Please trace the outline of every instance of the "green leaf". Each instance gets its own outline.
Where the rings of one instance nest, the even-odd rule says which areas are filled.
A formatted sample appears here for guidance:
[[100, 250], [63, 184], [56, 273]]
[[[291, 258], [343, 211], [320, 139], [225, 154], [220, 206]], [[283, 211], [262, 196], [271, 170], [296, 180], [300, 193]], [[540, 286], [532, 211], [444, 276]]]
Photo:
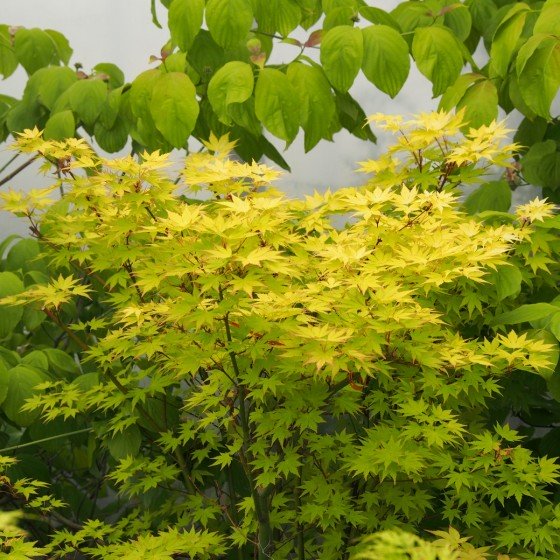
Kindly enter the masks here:
[[349, 26], [339, 26], [328, 31], [322, 38], [320, 56], [324, 71], [331, 84], [340, 91], [345, 92], [351, 87], [361, 67], [363, 58], [363, 37], [360, 30]]
[[107, 98], [107, 84], [101, 80], [95, 79], [86, 79], [77, 81], [67, 91], [70, 106], [82, 122], [87, 126], [92, 126], [95, 122], [99, 115]]
[[48, 369], [48, 362], [46, 354], [40, 350], [34, 350], [22, 357], [21, 364], [24, 365], [32, 366], [35, 368], [42, 370], [46, 372]]
[[464, 204], [465, 208], [469, 214], [474, 214], [490, 210], [493, 211], [508, 212], [511, 205], [511, 190], [507, 181], [493, 181], [484, 184], [471, 193], [466, 199]]
[[114, 124], [119, 114], [123, 97], [122, 88], [117, 88], [117, 89], [110, 91], [100, 112], [98, 122], [107, 128], [111, 128]]
[[445, 92], [447, 88], [456, 82], [463, 66], [463, 58], [457, 41], [451, 32], [444, 27], [432, 26], [430, 27], [420, 28], [415, 31], [412, 47], [412, 52], [419, 70], [424, 75], [433, 83], [432, 93], [435, 98]]
[[289, 143], [294, 139], [297, 134], [300, 123], [300, 110], [296, 93], [287, 76], [278, 70], [264, 67], [259, 74], [255, 90], [255, 111], [257, 116], [268, 130], [273, 134]]
[[560, 342], [560, 311], [551, 316], [549, 323], [545, 326], [555, 337]]
[[558, 307], [555, 306], [548, 303], [536, 303], [534, 304], [525, 304], [512, 311], [504, 313], [495, 317], [490, 324], [495, 325], [506, 325], [519, 324], [533, 321], [547, 317], [558, 312]]
[[129, 91], [130, 108], [134, 116], [141, 118], [147, 114], [149, 116], [153, 89], [156, 82], [161, 76], [161, 72], [157, 69], [152, 69], [140, 73], [134, 80]]
[[447, 89], [440, 99], [439, 108], [440, 110], [451, 111], [461, 100], [470, 86], [478, 81], [485, 79], [481, 74], [469, 73], [458, 77], [455, 83], [449, 87]]
[[213, 73], [227, 62], [225, 55], [224, 49], [216, 43], [208, 31], [204, 30], [200, 30], [193, 43], [188, 53], [188, 61], [194, 69], [202, 78], [204, 82], [208, 82]]
[[348, 6], [337, 8], [329, 12], [326, 16], [323, 22], [323, 31], [326, 32], [331, 29], [337, 27], [337, 26], [348, 25], [352, 26], [354, 22], [354, 18], [356, 17], [356, 10]]
[[45, 31], [53, 41], [55, 45], [59, 60], [63, 62], [64, 64], [68, 64], [73, 53], [73, 50], [70, 46], [68, 39], [64, 35], [58, 31], [50, 29], [46, 29]]
[[410, 68], [410, 62], [408, 45], [397, 31], [391, 27], [384, 25], [373, 25], [362, 29], [363, 41], [363, 53], [362, 70], [367, 79], [374, 84], [377, 88], [386, 93], [391, 97], [395, 97], [406, 81]]
[[168, 24], [170, 31], [172, 41], [179, 46], [182, 51], [187, 52], [191, 46], [202, 26], [205, 3], [204, 0], [173, 0], [169, 8], [168, 17]]
[[445, 12], [444, 19], [444, 25], [452, 30], [454, 36], [458, 41], [462, 42], [466, 41], [470, 34], [472, 25], [472, 19], [469, 10], [465, 5], [458, 2], [452, 2], [447, 4], [440, 12]]
[[498, 117], [498, 94], [495, 84], [489, 80], [480, 80], [470, 87], [457, 105], [457, 109], [465, 108], [465, 118], [469, 126], [474, 128], [478, 128], [484, 125], [488, 125]]
[[125, 79], [124, 74], [119, 67], [112, 63], [97, 63], [93, 68], [97, 75], [103, 75], [108, 76], [106, 80], [110, 89], [115, 89], [120, 87], [124, 85]]
[[426, 2], [419, 2], [415, 0], [400, 2], [391, 13], [392, 16], [398, 24], [403, 33], [413, 32], [418, 27], [427, 27], [433, 25], [434, 21], [434, 16], [431, 9]]
[[45, 348], [43, 351], [48, 361], [49, 368], [55, 375], [58, 378], [68, 377], [73, 378], [80, 374], [80, 369], [73, 357], [73, 356], [62, 350], [54, 348]]
[[516, 296], [521, 292], [522, 274], [518, 267], [514, 266], [501, 266], [490, 274], [492, 283], [496, 288], [498, 296], [501, 300], [511, 296]]
[[112, 153], [117, 152], [124, 148], [127, 143], [130, 131], [128, 124], [124, 119], [120, 117], [116, 119], [111, 127], [107, 127], [100, 121], [96, 122], [94, 129], [95, 138], [100, 147], [107, 152]]
[[296, 28], [302, 19], [302, 11], [296, 1], [292, 0], [254, 0], [255, 10], [255, 15], [260, 30], [269, 33], [274, 33], [277, 31], [284, 37]]
[[393, 17], [388, 13], [380, 8], [367, 6], [361, 6], [359, 9], [359, 14], [367, 20], [375, 24], [380, 24], [388, 26], [393, 28], [400, 33], [401, 30], [399, 25]]
[[336, 106], [329, 82], [321, 68], [294, 62], [288, 66], [287, 76], [297, 93], [299, 100], [301, 120], [302, 127], [305, 133], [304, 145], [306, 153], [310, 150], [323, 138], [332, 139], [331, 123], [336, 111]]
[[212, 36], [218, 45], [225, 47], [231, 47], [236, 45], [246, 37], [251, 28], [253, 21], [253, 14], [249, 0], [209, 0], [206, 7], [206, 22], [209, 30]]
[[[4, 338], [10, 335], [21, 319], [23, 314], [23, 308], [20, 306], [14, 306], [0, 305], [0, 338]], [[21, 293], [24, 289], [24, 285], [20, 278], [11, 272], [0, 272], [0, 298]]]
[[48, 379], [45, 374], [41, 374], [38, 370], [25, 365], [18, 365], [9, 370], [8, 375], [8, 392], [2, 407], [7, 417], [13, 422], [21, 426], [28, 426], [39, 417], [40, 410], [28, 411], [22, 411], [21, 407], [26, 403], [24, 402], [38, 392], [36, 386]]
[[524, 101], [538, 115], [546, 119], [550, 119], [550, 106], [558, 92], [560, 85], [560, 38], [543, 35], [537, 35], [530, 38], [519, 50], [516, 67], [520, 91]]
[[468, 9], [471, 16], [474, 28], [482, 35], [488, 28], [488, 22], [492, 21], [497, 11], [497, 7], [493, 0], [466, 0], [465, 5]]
[[529, 11], [529, 6], [522, 2], [513, 5], [504, 17], [495, 31], [490, 52], [490, 60], [491, 67], [498, 75], [503, 77], [507, 75], [510, 62], [515, 51]]
[[44, 111], [36, 98], [30, 98], [24, 97], [24, 99], [18, 103], [15, 104], [8, 112], [6, 116], [6, 123], [10, 132], [19, 132], [29, 128], [31, 129], [38, 125], [44, 115]]
[[372, 131], [370, 126], [367, 122], [367, 117], [363, 109], [349, 93], [343, 93], [335, 92], [335, 98], [340, 124], [353, 135], [362, 140], [375, 142], [376, 138]]
[[13, 74], [18, 65], [18, 60], [13, 48], [8, 26], [1, 23], [0, 28], [0, 73], [4, 79]]
[[182, 148], [194, 128], [199, 112], [199, 107], [196, 98], [196, 90], [190, 79], [185, 74], [174, 72], [160, 75], [153, 88], [152, 97], [150, 104], [150, 111], [156, 127], [166, 140], [175, 148]]
[[19, 62], [30, 76], [38, 69], [58, 62], [58, 55], [57, 48], [54, 41], [48, 33], [40, 29], [36, 28], [31, 29], [19, 28], [15, 34], [14, 41], [14, 51]]
[[532, 145], [526, 154], [521, 160], [521, 167], [523, 176], [527, 182], [534, 185], [552, 189], [558, 189], [560, 185], [560, 151], [555, 140], [547, 140], [543, 142], [537, 142]]
[[251, 97], [253, 91], [254, 83], [253, 71], [250, 65], [246, 63], [238, 61], [233, 61], [226, 64], [216, 72], [210, 81], [207, 92], [208, 98], [215, 112], [222, 121], [227, 124], [232, 124], [228, 111], [228, 107], [232, 104], [243, 103]]
[[9, 385], [9, 379], [8, 368], [4, 362], [4, 361], [0, 359], [0, 406], [3, 403], [8, 393]]
[[45, 126], [44, 133], [44, 138], [47, 140], [62, 140], [73, 136], [75, 131], [76, 125], [72, 111], [66, 110], [55, 114], [50, 117]]
[[78, 80], [76, 73], [70, 69], [66, 67], [51, 66], [37, 70], [29, 79], [26, 86], [24, 95], [29, 95], [36, 96], [38, 101], [47, 108], [52, 110], [56, 102], [63, 92], [67, 90]]
[[533, 34], [541, 34], [558, 35], [560, 28], [560, 2], [557, 0], [547, 0], [542, 6], [541, 10], [533, 29]]
[[558, 402], [560, 402], [560, 373], [555, 373], [547, 378], [547, 386], [548, 390], [553, 398]]
[[132, 425], [127, 428], [123, 431], [114, 435], [112, 439], [108, 440], [107, 446], [112, 457], [117, 460], [126, 458], [128, 455], [133, 457], [138, 454], [142, 440], [142, 437], [138, 426]]

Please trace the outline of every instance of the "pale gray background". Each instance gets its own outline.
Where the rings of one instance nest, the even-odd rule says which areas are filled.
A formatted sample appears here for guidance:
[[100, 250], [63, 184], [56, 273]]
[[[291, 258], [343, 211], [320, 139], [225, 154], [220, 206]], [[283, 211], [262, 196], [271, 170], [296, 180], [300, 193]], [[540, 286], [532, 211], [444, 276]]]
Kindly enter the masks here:
[[[123, 69], [127, 80], [131, 80], [142, 71], [150, 67], [148, 56], [159, 53], [161, 46], [169, 39], [165, 20], [166, 10], [158, 5], [158, 15], [164, 29], [155, 28], [151, 20], [149, 0], [136, 1], [126, 0], [98, 0], [94, 2], [81, 0], [0, 0], [0, 23], [29, 27], [50, 28], [60, 31], [68, 38], [74, 52], [71, 63], [80, 62], [87, 73], [98, 62], [113, 62]], [[301, 134], [285, 154], [293, 173], [284, 177], [278, 184], [283, 190], [293, 195], [358, 183], [363, 179], [355, 173], [356, 162], [377, 156], [391, 138], [380, 136], [378, 145], [359, 141], [344, 131], [336, 134], [334, 143], [322, 142], [308, 154], [304, 154]], [[409, 79], [397, 97], [392, 99], [380, 92], [361, 75], [350, 91], [361, 104], [367, 114], [378, 112], [398, 113], [408, 115], [437, 108], [437, 102], [431, 97], [431, 84], [412, 66]], [[25, 73], [20, 67], [15, 74], [0, 84], [0, 92], [20, 98], [26, 79]], [[0, 237], [13, 230], [24, 234], [26, 226], [5, 213], [0, 213]], [[41, 178], [36, 177], [35, 170], [31, 167], [10, 186], [17, 188], [33, 188], [41, 184]], [[293, 46], [281, 45], [274, 56], [274, 61], [289, 61], [296, 53]], [[390, 10], [399, 0], [386, 0], [370, 4]], [[12, 155], [3, 146], [0, 150], [0, 167]], [[513, 116], [511, 123], [515, 126], [520, 118]], [[299, 29], [302, 39], [308, 34]]]

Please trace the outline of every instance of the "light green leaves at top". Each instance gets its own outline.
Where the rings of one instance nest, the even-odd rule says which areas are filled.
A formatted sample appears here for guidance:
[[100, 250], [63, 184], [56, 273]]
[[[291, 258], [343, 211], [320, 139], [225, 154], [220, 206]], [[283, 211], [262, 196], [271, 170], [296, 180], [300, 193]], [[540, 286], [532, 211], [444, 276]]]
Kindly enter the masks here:
[[250, 65], [246, 63], [238, 61], [233, 61], [226, 64], [216, 72], [209, 83], [207, 94], [212, 107], [222, 122], [228, 124], [232, 124], [228, 111], [228, 107], [234, 103], [242, 103], [251, 97], [253, 90], [254, 82], [253, 71]]
[[[0, 305], [0, 339], [10, 335], [20, 320], [23, 314], [23, 307], [15, 306]], [[10, 272], [0, 272], [0, 298], [21, 293], [24, 289], [23, 283], [18, 276]]]
[[410, 62], [408, 46], [402, 37], [394, 28], [384, 25], [373, 25], [362, 29], [363, 39], [363, 51], [362, 70], [367, 79], [379, 89], [392, 97], [396, 96], [406, 81], [410, 68]]
[[285, 37], [298, 26], [302, 18], [302, 11], [296, 0], [254, 0], [255, 10], [255, 14], [260, 30], [270, 33], [278, 32]]
[[506, 76], [510, 62], [515, 51], [529, 12], [529, 5], [523, 3], [514, 4], [504, 17], [495, 31], [490, 52], [491, 70], [501, 77]]
[[297, 62], [289, 65], [287, 73], [288, 78], [296, 91], [299, 98], [301, 121], [302, 127], [305, 133], [304, 145], [306, 153], [310, 150], [323, 138], [332, 139], [332, 123], [336, 110], [336, 106], [329, 82], [321, 68], [302, 64]]
[[412, 52], [419, 70], [424, 75], [432, 82], [433, 86], [432, 92], [434, 97], [441, 95], [451, 85], [457, 80], [463, 66], [463, 59], [459, 44], [453, 34], [445, 27], [432, 26], [420, 28], [415, 31], [412, 46]]
[[223, 47], [231, 47], [237, 45], [240, 41], [244, 39], [251, 28], [253, 21], [253, 15], [250, 2], [249, 0], [209, 0], [206, 9], [206, 21], [209, 30], [216, 43]]
[[58, 52], [55, 42], [47, 32], [37, 28], [29, 29], [21, 28], [15, 33], [14, 42], [14, 51], [19, 62], [30, 76], [38, 69], [49, 65], [57, 63], [59, 59]]
[[13, 48], [8, 26], [3, 24], [0, 27], [0, 75], [2, 75], [4, 79], [10, 76], [16, 69], [18, 65], [18, 61]]
[[169, 8], [168, 17], [168, 24], [170, 31], [172, 41], [179, 46], [181, 50], [187, 52], [202, 26], [205, 3], [204, 0], [173, 0]]
[[560, 38], [544, 35], [534, 35], [520, 49], [517, 57], [516, 68], [521, 96], [530, 109], [543, 118], [550, 119], [550, 106], [558, 92], [560, 85]]
[[75, 82], [67, 91], [68, 99], [71, 108], [85, 125], [92, 126], [99, 115], [107, 97], [107, 84], [99, 79], [85, 79]]
[[196, 90], [190, 79], [184, 73], [173, 72], [161, 74], [158, 78], [153, 87], [150, 105], [150, 111], [156, 127], [166, 140], [175, 148], [182, 148], [194, 128], [199, 112], [199, 108], [196, 96]]
[[260, 71], [255, 90], [255, 111], [257, 116], [268, 130], [273, 134], [289, 143], [294, 139], [297, 134], [300, 122], [299, 114], [300, 110], [297, 95], [287, 76], [278, 70], [269, 68], [265, 68]]
[[332, 85], [338, 90], [344, 92], [348, 91], [355, 79], [361, 67], [363, 58], [363, 38], [360, 30], [349, 26], [339, 26], [330, 30], [324, 35], [321, 45], [321, 62], [326, 75]]

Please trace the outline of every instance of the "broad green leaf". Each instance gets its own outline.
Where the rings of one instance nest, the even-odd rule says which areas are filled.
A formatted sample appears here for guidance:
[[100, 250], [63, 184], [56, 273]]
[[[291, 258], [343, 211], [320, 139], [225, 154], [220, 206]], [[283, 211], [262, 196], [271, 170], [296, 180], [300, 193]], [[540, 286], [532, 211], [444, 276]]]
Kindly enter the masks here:
[[322, 38], [320, 56], [324, 71], [331, 84], [340, 91], [345, 92], [351, 87], [360, 69], [363, 59], [363, 37], [360, 30], [349, 26], [339, 26], [328, 31]]
[[128, 455], [133, 457], [138, 454], [142, 440], [142, 437], [139, 429], [136, 425], [132, 425], [115, 435], [107, 441], [107, 446], [112, 457], [117, 460], [126, 458]]
[[496, 286], [498, 297], [502, 300], [508, 297], [517, 295], [521, 292], [522, 278], [522, 274], [518, 267], [514, 266], [501, 266], [490, 274], [491, 281], [494, 286]]
[[2, 75], [4, 79], [13, 74], [19, 64], [13, 48], [8, 26], [0, 23], [0, 75]]
[[467, 7], [472, 18], [472, 23], [475, 29], [482, 35], [488, 28], [488, 22], [492, 21], [497, 11], [497, 7], [493, 0], [466, 0], [464, 5]]
[[9, 378], [8, 367], [1, 358], [0, 360], [0, 406], [3, 403], [8, 393], [9, 385]]
[[19, 62], [30, 76], [38, 69], [58, 62], [58, 52], [54, 41], [48, 33], [40, 29], [36, 28], [31, 29], [19, 28], [15, 34], [14, 39], [14, 51]]
[[45, 262], [40, 256], [40, 247], [37, 240], [29, 238], [23, 238], [12, 246], [9, 251], [6, 258], [6, 270], [17, 271], [22, 270], [23, 272], [36, 271], [46, 272]]
[[153, 88], [150, 110], [155, 125], [164, 138], [175, 148], [180, 148], [184, 146], [195, 125], [199, 112], [199, 108], [197, 100], [195, 87], [185, 74], [174, 72], [162, 74], [157, 80]]
[[433, 96], [437, 97], [446, 91], [448, 87], [456, 82], [463, 66], [463, 58], [457, 41], [451, 32], [444, 27], [432, 26], [430, 27], [420, 28], [415, 31], [412, 47], [412, 52], [418, 68], [433, 84]]
[[224, 49], [217, 44], [212, 37], [209, 32], [203, 29], [198, 34], [189, 50], [187, 59], [190, 64], [206, 83], [215, 71], [225, 64], [227, 61]]
[[302, 127], [305, 133], [304, 145], [306, 153], [310, 150], [323, 138], [332, 139], [331, 123], [336, 111], [336, 106], [329, 82], [320, 67], [310, 66], [295, 62], [288, 66], [287, 76], [297, 93], [299, 99], [301, 120]]
[[46, 123], [44, 131], [44, 138], [47, 140], [62, 140], [73, 136], [75, 131], [76, 125], [73, 113], [69, 109], [52, 115]]
[[244, 39], [251, 28], [253, 21], [253, 16], [250, 0], [208, 0], [205, 13], [206, 23], [211, 34], [218, 45], [225, 47], [231, 47], [237, 45], [240, 41]]
[[558, 35], [560, 28], [560, 2], [557, 0], [547, 0], [542, 6], [538, 17], [533, 28], [533, 34], [543, 34]]
[[238, 61], [233, 61], [226, 64], [216, 72], [210, 81], [207, 92], [208, 98], [214, 110], [220, 119], [227, 124], [232, 124], [228, 111], [228, 107], [232, 104], [243, 103], [251, 97], [253, 91], [254, 83], [253, 71], [250, 65], [246, 63]]
[[518, 143], [521, 146], [520, 153], [526, 152], [528, 148], [539, 142], [543, 141], [547, 128], [547, 123], [545, 119], [538, 117], [531, 119], [525, 117], [515, 133], [514, 142]]
[[302, 19], [302, 11], [296, 0], [254, 0], [255, 10], [255, 16], [260, 30], [269, 33], [279, 32], [284, 37], [296, 28]]
[[410, 62], [408, 46], [399, 33], [394, 28], [384, 25], [373, 25], [362, 29], [363, 41], [363, 51], [362, 70], [367, 79], [374, 84], [377, 88], [386, 93], [391, 97], [395, 97], [406, 81], [410, 68]]
[[99, 115], [107, 98], [107, 84], [101, 80], [95, 79], [86, 79], [77, 81], [67, 91], [70, 106], [81, 121], [87, 126], [92, 126], [95, 122]]
[[4, 412], [9, 419], [20, 426], [28, 426], [40, 415], [40, 410], [28, 411], [22, 411], [21, 407], [26, 403], [24, 402], [38, 392], [35, 387], [48, 379], [46, 375], [40, 373], [37, 369], [22, 364], [11, 368], [8, 373], [8, 392], [5, 400], [2, 406]]
[[99, 121], [104, 127], [111, 128], [114, 124], [119, 114], [123, 97], [123, 88], [118, 88], [109, 92], [109, 93], [99, 115], [98, 123]]
[[73, 53], [73, 49], [71, 48], [68, 40], [63, 34], [58, 31], [50, 29], [46, 29], [45, 31], [50, 37], [53, 41], [55, 45], [59, 60], [63, 62], [64, 64], [68, 64]]
[[257, 116], [271, 133], [289, 143], [294, 139], [297, 134], [300, 123], [300, 110], [296, 92], [285, 74], [276, 69], [264, 68], [259, 73], [255, 90], [255, 111]]
[[465, 119], [469, 126], [474, 128], [478, 128], [484, 125], [488, 125], [498, 117], [498, 95], [495, 84], [489, 80], [481, 80], [473, 84], [466, 92], [457, 105], [457, 109], [465, 108]]
[[261, 136], [262, 132], [262, 124], [257, 117], [255, 113], [255, 108], [254, 97], [250, 97], [245, 103], [237, 103], [229, 106], [229, 116], [234, 122], [248, 131], [254, 136]]
[[532, 145], [521, 161], [522, 173], [525, 180], [531, 184], [552, 189], [557, 189], [560, 185], [560, 151], [555, 140], [547, 140], [542, 142], [537, 142]]
[[363, 109], [349, 93], [345, 93], [335, 92], [335, 99], [337, 107], [337, 111], [341, 126], [347, 130], [353, 135], [362, 140], [376, 142], [376, 137], [373, 133], [370, 126], [367, 122], [367, 117]]
[[467, 7], [459, 2], [453, 2], [451, 1], [442, 8], [441, 12], [444, 12], [444, 25], [452, 30], [453, 34], [458, 41], [463, 42], [467, 40], [471, 31], [472, 23], [471, 15]]
[[560, 38], [543, 35], [537, 35], [532, 37], [520, 48], [517, 59], [517, 73], [521, 95], [529, 107], [538, 115], [546, 119], [550, 119], [550, 106], [558, 92], [560, 85]]
[[125, 79], [124, 74], [119, 67], [112, 63], [99, 63], [92, 69], [99, 75], [104, 75], [108, 78], [103, 81], [107, 81], [110, 89], [115, 89], [120, 87], [124, 85]]
[[141, 118], [147, 114], [149, 115], [153, 89], [156, 82], [161, 76], [161, 72], [156, 69], [152, 69], [143, 72], [136, 77], [132, 83], [129, 94], [130, 108], [134, 116]]
[[205, 3], [204, 0], [173, 0], [169, 8], [168, 15], [168, 24], [170, 31], [172, 41], [178, 45], [184, 52], [188, 51], [202, 26]]
[[411, 1], [399, 2], [396, 7], [390, 14], [398, 24], [403, 33], [413, 32], [417, 28], [430, 26], [434, 24], [434, 17], [431, 9], [426, 2], [419, 2], [415, 0], [409, 0]]
[[513, 5], [498, 26], [493, 38], [490, 54], [491, 68], [500, 76], [506, 76], [510, 62], [515, 51], [529, 11], [529, 6], [522, 2]]
[[62, 350], [54, 348], [45, 348], [43, 352], [47, 358], [50, 371], [58, 378], [62, 378], [66, 376], [73, 378], [80, 374], [80, 369], [73, 357], [73, 356]]
[[35, 308], [31, 306], [26, 305], [23, 310], [22, 322], [26, 329], [31, 332], [38, 328], [47, 318], [43, 311]]
[[321, 0], [322, 8], [325, 13], [328, 13], [334, 10], [338, 9], [342, 7], [348, 7], [356, 11], [358, 7], [358, 0]]
[[548, 317], [558, 312], [558, 307], [555, 306], [548, 303], [537, 303], [533, 304], [525, 304], [512, 311], [504, 313], [495, 317], [492, 321], [492, 325], [509, 325], [525, 323]]
[[[24, 309], [20, 306], [14, 306], [0, 305], [0, 339], [9, 336], [20, 320]], [[24, 290], [24, 286], [20, 278], [11, 272], [0, 272], [0, 298], [20, 293]]]
[[100, 121], [96, 122], [94, 129], [95, 138], [100, 147], [107, 152], [112, 153], [120, 151], [127, 143], [130, 131], [127, 122], [119, 116], [114, 122], [111, 127], [107, 127]]
[[37, 98], [32, 98], [24, 97], [24, 99], [13, 106], [6, 114], [6, 124], [10, 132], [19, 132], [28, 128], [31, 129], [38, 125], [44, 116], [45, 111], [38, 102]]
[[555, 336], [558, 341], [560, 341], [560, 312], [557, 312], [551, 317], [546, 328]]
[[509, 211], [511, 204], [511, 189], [507, 181], [494, 181], [483, 184], [479, 187], [468, 196], [464, 203], [465, 208], [469, 214], [474, 214], [486, 211], [496, 211], [505, 212]]
[[372, 23], [385, 25], [391, 27], [400, 32], [401, 30], [399, 25], [393, 17], [386, 11], [376, 7], [366, 6], [361, 6], [359, 9], [359, 14], [364, 18]]
[[558, 402], [560, 402], [560, 372], [552, 374], [547, 380], [547, 386], [548, 390], [553, 398]]
[[100, 384], [100, 377], [98, 371], [90, 372], [78, 376], [73, 379], [71, 384], [78, 387], [81, 391], [85, 392], [96, 386]]
[[300, 24], [302, 28], [306, 30], [313, 26], [320, 18], [322, 14], [321, 0], [296, 0], [299, 7], [300, 7], [301, 13], [302, 18]]
[[448, 88], [442, 96], [439, 103], [439, 109], [449, 112], [458, 104], [465, 94], [468, 89], [472, 84], [485, 78], [481, 74], [469, 73], [459, 76], [455, 83]]
[[[178, 52], [170, 55], [164, 60], [160, 68], [167, 72], [178, 72], [185, 73], [187, 64], [186, 59], [187, 54], [184, 52]], [[191, 78], [191, 76], [188, 77]]]
[[326, 16], [323, 22], [323, 31], [326, 32], [329, 30], [338, 26], [347, 25], [352, 26], [357, 12], [352, 8], [347, 6], [337, 8], [329, 12]]
[[22, 357], [21, 364], [24, 365], [32, 366], [35, 368], [42, 370], [46, 372], [48, 369], [48, 362], [46, 354], [40, 350], [34, 350]]
[[49, 66], [51, 67], [42, 68], [36, 71], [28, 80], [25, 90], [25, 95], [34, 95], [40, 103], [49, 109], [53, 109], [56, 102], [63, 92], [67, 90], [73, 84], [78, 81], [77, 74], [68, 67]]

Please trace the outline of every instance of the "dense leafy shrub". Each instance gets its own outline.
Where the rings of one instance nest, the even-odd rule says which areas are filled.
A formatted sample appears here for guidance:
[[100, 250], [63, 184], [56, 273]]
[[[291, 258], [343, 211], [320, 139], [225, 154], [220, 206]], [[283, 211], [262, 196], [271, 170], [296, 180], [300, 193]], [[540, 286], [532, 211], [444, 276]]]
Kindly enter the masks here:
[[[404, 132], [386, 159], [363, 163], [364, 170], [377, 172], [367, 185], [290, 201], [267, 186], [277, 173], [257, 163], [245, 164], [228, 159], [232, 144], [225, 138], [210, 138], [207, 153], [189, 156], [178, 186], [164, 170], [172, 165], [159, 153], [109, 160], [98, 157], [83, 141], [45, 142], [38, 131], [28, 131], [17, 141], [20, 151], [39, 154], [61, 174], [49, 190], [4, 195], [4, 207], [27, 217], [50, 265], [66, 273], [4, 298], [2, 303], [45, 312], [78, 346], [95, 370], [63, 373], [37, 362], [23, 371], [8, 362], [0, 373], [1, 388], [18, 372], [30, 391], [21, 412], [42, 423], [74, 421], [88, 426], [93, 434], [81, 445], [83, 464], [65, 479], [94, 504], [91, 515], [77, 513], [43, 485], [8, 473], [3, 480], [14, 505], [41, 516], [28, 524], [41, 540], [36, 547], [13, 528], [4, 531], [4, 551], [25, 557], [67, 558], [78, 552], [85, 557], [120, 558], [135, 553], [138, 558], [200, 557], [330, 559], [395, 557], [484, 558], [511, 551], [520, 558], [552, 558], [560, 552], [559, 509], [548, 497], [560, 473], [553, 459], [532, 456], [507, 422], [492, 423], [488, 410], [504, 382], [520, 371], [554, 378], [555, 346], [543, 332], [495, 332], [518, 302], [492, 277], [507, 278], [513, 268], [528, 282], [539, 273], [531, 256], [540, 221], [547, 228], [556, 225], [552, 207], [538, 200], [519, 208], [513, 216], [497, 212], [476, 219], [458, 210], [456, 184], [480, 181], [490, 164], [504, 165], [513, 147], [499, 145], [505, 131], [497, 124], [461, 135], [461, 116], [423, 115], [409, 126], [389, 119], [385, 126]], [[67, 322], [66, 308], [85, 304], [91, 297], [104, 304], [86, 320]], [[403, 529], [429, 539], [433, 531], [444, 543], [431, 544], [401, 532], [380, 533], [362, 547], [356, 545], [362, 535]], [[61, 453], [78, 447], [64, 437], [56, 437]], [[66, 193], [58, 203], [48, 197], [59, 187]], [[202, 187], [210, 195], [206, 201], [194, 197]]]

